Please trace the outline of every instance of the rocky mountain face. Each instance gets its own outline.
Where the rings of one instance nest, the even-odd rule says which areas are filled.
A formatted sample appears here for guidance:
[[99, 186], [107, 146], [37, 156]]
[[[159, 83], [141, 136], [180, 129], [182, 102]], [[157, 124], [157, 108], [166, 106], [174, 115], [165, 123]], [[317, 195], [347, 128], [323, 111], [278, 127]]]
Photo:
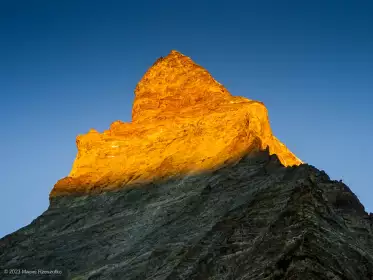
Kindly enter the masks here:
[[285, 147], [271, 132], [266, 108], [262, 103], [241, 97], [234, 97], [204, 69], [189, 58], [176, 51], [172, 51], [169, 55], [158, 60], [146, 73], [136, 88], [131, 123], [115, 122], [111, 125], [109, 130], [100, 133], [92, 129], [87, 134], [78, 136], [76, 141], [78, 150], [77, 156], [69, 176], [58, 181], [51, 193], [51, 197], [73, 193], [96, 193], [138, 183], [150, 182], [155, 178], [164, 178], [177, 174], [188, 174], [215, 169], [228, 162], [238, 160], [244, 154], [255, 148], [265, 149], [268, 145], [271, 154], [276, 154], [285, 166], [297, 165], [302, 162]]
[[373, 273], [373, 215], [368, 215], [354, 194], [341, 182], [331, 181], [325, 173], [305, 164], [295, 167], [284, 167], [275, 155], [270, 156], [267, 150], [249, 154], [238, 162], [215, 171], [181, 177], [176, 177], [139, 186], [120, 189], [116, 191], [76, 196], [59, 196], [51, 198], [50, 208], [29, 225], [0, 240], [0, 263], [3, 268], [14, 268], [56, 270], [62, 271], [62, 276], [51, 275], [3, 275], [4, 279], [114, 279], [136, 280], [211, 279], [217, 280], [240, 279], [296, 279], [371, 280]]
[[77, 138], [78, 154], [70, 174], [56, 184], [51, 193], [49, 208], [29, 225], [0, 239], [0, 279], [99, 279], [152, 280], [203, 279], [216, 280], [247, 279], [263, 280], [286, 279], [373, 280], [373, 215], [367, 213], [355, 195], [342, 182], [330, 180], [325, 172], [303, 163], [272, 135], [265, 107], [262, 103], [239, 97], [234, 97], [205, 70], [180, 53], [174, 51], [166, 57], [159, 60], [150, 68], [136, 88], [132, 123], [114, 122], [108, 131], [101, 133], [93, 130]]

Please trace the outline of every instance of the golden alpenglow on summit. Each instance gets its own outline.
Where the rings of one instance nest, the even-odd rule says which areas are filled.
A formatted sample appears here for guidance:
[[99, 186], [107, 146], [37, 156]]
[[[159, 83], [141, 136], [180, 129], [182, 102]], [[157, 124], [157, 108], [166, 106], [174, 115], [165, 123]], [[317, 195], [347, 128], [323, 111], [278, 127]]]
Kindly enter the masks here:
[[188, 57], [176, 51], [172, 51], [166, 57], [158, 59], [155, 63], [145, 74], [135, 89], [135, 98], [132, 111], [132, 123], [117, 121], [111, 124], [110, 128], [102, 133], [92, 130], [84, 135], [79, 135], [76, 140], [78, 152], [70, 174], [56, 183], [50, 195], [55, 196], [78, 193], [100, 192], [171, 176], [213, 170], [228, 162], [234, 162], [250, 151], [264, 150], [268, 145], [270, 154], [276, 154], [284, 166], [298, 165], [303, 163], [293, 154], [272, 134], [268, 118], [267, 110], [263, 103], [232, 95], [203, 68], [195, 63]]

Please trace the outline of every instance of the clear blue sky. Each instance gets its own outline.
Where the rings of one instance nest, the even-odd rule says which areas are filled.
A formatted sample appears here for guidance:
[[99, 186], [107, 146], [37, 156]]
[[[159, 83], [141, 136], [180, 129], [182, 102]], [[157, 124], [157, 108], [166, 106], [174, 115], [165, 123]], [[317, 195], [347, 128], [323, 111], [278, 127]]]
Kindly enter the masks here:
[[115, 120], [130, 121], [134, 88], [144, 73], [159, 56], [167, 55], [171, 49], [179, 50], [203, 66], [234, 95], [239, 95], [264, 102], [269, 111], [273, 131], [299, 158], [327, 172], [334, 179], [343, 179], [357, 195], [368, 211], [373, 211], [372, 167], [373, 117], [373, 11], [372, 1], [318, 1], [202, 1], [80, 1], [76, 0], [54, 1], [46, 0], [30, 1], [0, 1], [0, 117], [2, 130], [0, 140], [1, 154], [0, 237], [28, 224], [48, 207], [48, 195], [56, 181], [68, 174], [76, 155], [75, 136], [92, 128], [103, 131]]

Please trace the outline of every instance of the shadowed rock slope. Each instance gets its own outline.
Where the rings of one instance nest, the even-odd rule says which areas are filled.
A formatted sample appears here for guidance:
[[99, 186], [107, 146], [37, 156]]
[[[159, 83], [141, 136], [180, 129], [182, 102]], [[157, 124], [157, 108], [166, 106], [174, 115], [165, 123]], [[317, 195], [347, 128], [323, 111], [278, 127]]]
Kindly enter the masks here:
[[[363, 207], [348, 187], [341, 182], [331, 181], [324, 172], [305, 164], [294, 167], [284, 167], [275, 155], [270, 156], [268, 151], [252, 152], [236, 163], [211, 172], [170, 179], [104, 193], [78, 196], [53, 196], [49, 209], [29, 225], [5, 237], [0, 240], [0, 269], [6, 268], [63, 270], [63, 275], [58, 278], [75, 279], [112, 279], [139, 280], [208, 279], [213, 280], [238, 279], [290, 279], [371, 280], [373, 273], [373, 217], [365, 212]], [[54, 279], [50, 275], [22, 275], [1, 275], [1, 279]]]

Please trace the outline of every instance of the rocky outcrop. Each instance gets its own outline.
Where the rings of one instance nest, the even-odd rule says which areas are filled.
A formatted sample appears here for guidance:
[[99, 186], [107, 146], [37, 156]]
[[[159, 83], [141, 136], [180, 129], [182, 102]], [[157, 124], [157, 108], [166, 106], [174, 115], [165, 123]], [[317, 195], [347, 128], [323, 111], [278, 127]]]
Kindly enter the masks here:
[[189, 58], [173, 50], [169, 55], [158, 60], [146, 73], [136, 88], [131, 123], [114, 122], [107, 131], [100, 133], [92, 129], [87, 134], [78, 136], [76, 141], [78, 153], [69, 176], [57, 182], [51, 193], [51, 197], [70, 194], [102, 192], [137, 183], [142, 183], [175, 175], [183, 175], [217, 169], [228, 162], [235, 161], [251, 150], [269, 148], [270, 154], [276, 154], [285, 166], [299, 165], [301, 161], [294, 155], [272, 134], [266, 109], [263, 103], [240, 97], [234, 97], [203, 68], [195, 63]]
[[56, 184], [51, 193], [49, 208], [29, 225], [0, 239], [0, 279], [75, 279], [176, 280], [180, 279], [209, 280], [297, 280], [321, 279], [340, 280], [373, 280], [373, 214], [368, 215], [355, 195], [342, 182], [332, 181], [324, 172], [303, 163], [272, 135], [266, 109], [262, 103], [241, 97], [234, 97], [204, 69], [182, 54], [173, 51], [167, 57], [159, 59], [147, 72], [136, 88], [131, 123], [114, 122], [108, 130], [101, 133], [94, 130], [77, 137], [78, 154], [70, 174]]
[[188, 279], [220, 280], [237, 279], [243, 280], [298, 279], [371, 280], [373, 273], [373, 220], [348, 187], [341, 182], [331, 181], [324, 172], [305, 164], [294, 167], [284, 167], [275, 155], [270, 156], [268, 152], [252, 152], [239, 161], [214, 171], [182, 177], [175, 177], [134, 187], [129, 186], [116, 191], [78, 196], [62, 196], [52, 197], [49, 209], [29, 225], [0, 240], [0, 269], [20, 268], [29, 271], [39, 269], [62, 272], [59, 276], [35, 274], [0, 275], [1, 279], [88, 279], [165, 280]]

